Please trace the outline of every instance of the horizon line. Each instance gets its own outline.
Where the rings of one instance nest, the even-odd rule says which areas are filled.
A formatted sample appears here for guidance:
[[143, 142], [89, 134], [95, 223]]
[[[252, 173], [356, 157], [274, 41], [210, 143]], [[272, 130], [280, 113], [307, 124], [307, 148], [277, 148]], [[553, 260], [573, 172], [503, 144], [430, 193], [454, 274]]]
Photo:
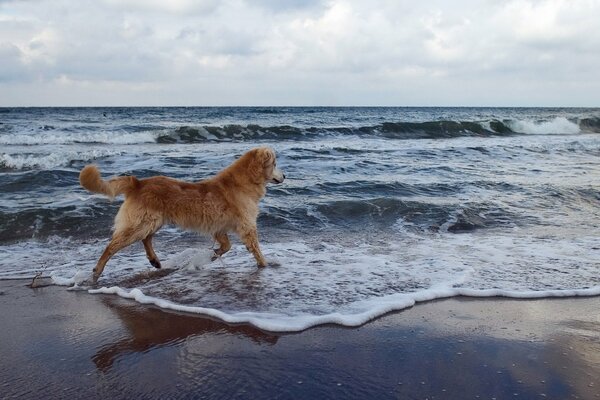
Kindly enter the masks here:
[[596, 106], [541, 105], [480, 105], [476, 106], [470, 105], [18, 105], [14, 106], [4, 105], [0, 105], [0, 109], [33, 108], [520, 108], [524, 109], [531, 108], [568, 108], [572, 109], [585, 108], [591, 109], [596, 108], [600, 108], [600, 105]]

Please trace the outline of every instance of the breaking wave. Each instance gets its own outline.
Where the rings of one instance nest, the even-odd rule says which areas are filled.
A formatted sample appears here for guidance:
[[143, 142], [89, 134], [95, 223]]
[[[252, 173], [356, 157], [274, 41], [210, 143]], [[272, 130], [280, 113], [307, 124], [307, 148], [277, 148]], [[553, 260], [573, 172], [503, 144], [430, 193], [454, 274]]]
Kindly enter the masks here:
[[594, 133], [600, 133], [600, 118], [586, 118], [575, 122], [563, 117], [557, 117], [551, 120], [515, 120], [465, 121], [451, 121], [447, 120], [420, 122], [386, 122], [378, 125], [354, 127], [298, 127], [286, 125], [279, 126], [241, 125], [209, 126], [182, 126], [172, 131], [160, 134], [155, 141], [159, 143], [193, 143], [211, 141], [225, 141], [266, 139], [277, 140], [298, 140], [318, 137], [351, 135], [379, 137], [395, 139], [438, 139], [471, 136], [495, 136], [529, 134], [575, 134], [583, 132]]
[[95, 131], [97, 132], [53, 130], [52, 132], [39, 132], [32, 133], [28, 132], [24, 133], [15, 133], [0, 135], [0, 144], [5, 145], [23, 145], [27, 146], [40, 145], [88, 144], [120, 144], [125, 145], [129, 144], [152, 143], [156, 142], [156, 138], [161, 134], [155, 130], [137, 132], [134, 129], [115, 132], [109, 132]]
[[216, 141], [273, 140], [304, 140], [330, 136], [335, 137], [351, 135], [366, 137], [378, 137], [392, 139], [438, 139], [474, 136], [480, 137], [531, 134], [559, 134], [600, 133], [600, 118], [583, 118], [576, 120], [559, 117], [545, 120], [507, 120], [461, 121], [445, 120], [418, 122], [385, 122], [376, 125], [358, 126], [304, 126], [282, 125], [264, 126], [256, 124], [204, 125], [184, 125], [172, 128], [156, 126], [148, 127], [121, 127], [117, 131], [61, 130], [51, 127], [33, 132], [6, 132], [0, 135], [0, 144], [32, 146], [37, 145], [94, 144], [110, 144], [129, 145], [147, 143], [169, 144], [178, 143], [198, 143]]
[[111, 148], [98, 149], [83, 151], [67, 151], [48, 153], [28, 153], [14, 154], [0, 153], [0, 171], [5, 170], [50, 169], [63, 166], [68, 166], [75, 162], [88, 162], [100, 158], [122, 154], [123, 150]]

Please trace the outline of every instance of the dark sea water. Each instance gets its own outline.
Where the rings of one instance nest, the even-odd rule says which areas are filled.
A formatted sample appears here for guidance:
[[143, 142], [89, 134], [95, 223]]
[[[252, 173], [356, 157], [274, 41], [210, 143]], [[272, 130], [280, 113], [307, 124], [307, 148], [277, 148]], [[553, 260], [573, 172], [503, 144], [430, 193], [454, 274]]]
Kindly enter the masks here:
[[166, 272], [155, 275], [139, 243], [123, 251], [110, 260], [95, 292], [113, 293], [163, 307], [212, 315], [230, 322], [247, 322], [268, 330], [297, 330], [328, 322], [355, 326], [388, 311], [402, 309], [422, 300], [459, 295], [482, 296], [540, 297], [600, 294], [600, 109], [482, 108], [230, 108], [2, 108], [0, 117], [0, 279], [33, 276], [41, 270], [58, 284], [69, 284], [80, 290], [108, 241], [113, 220], [121, 201], [90, 194], [79, 186], [78, 173], [85, 164], [96, 163], [105, 177], [129, 173], [141, 177], [165, 175], [192, 181], [210, 177], [252, 147], [265, 144], [274, 148], [287, 178], [283, 185], [269, 187], [258, 222], [263, 252], [275, 266], [258, 272], [251, 257], [237, 239], [231, 252], [215, 262], [210, 262], [212, 242], [206, 237], [174, 227], [163, 227], [153, 243]]

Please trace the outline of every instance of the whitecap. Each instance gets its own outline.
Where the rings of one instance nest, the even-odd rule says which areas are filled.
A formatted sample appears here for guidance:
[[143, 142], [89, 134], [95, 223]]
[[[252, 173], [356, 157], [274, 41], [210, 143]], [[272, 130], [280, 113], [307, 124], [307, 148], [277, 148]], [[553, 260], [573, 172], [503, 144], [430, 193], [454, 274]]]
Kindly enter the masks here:
[[14, 154], [0, 153], [0, 167], [8, 168], [18, 170], [35, 168], [46, 169], [52, 169], [61, 166], [67, 166], [73, 161], [77, 160], [88, 161], [94, 160], [100, 158], [122, 154], [124, 151], [120, 149], [116, 149], [98, 148], [98, 149], [79, 151], [59, 151], [52, 153]]
[[516, 120], [508, 122], [508, 125], [514, 132], [532, 134], [577, 134], [581, 132], [579, 125], [575, 122], [573, 122], [564, 117], [556, 117], [552, 119], [544, 121], [524, 120]]

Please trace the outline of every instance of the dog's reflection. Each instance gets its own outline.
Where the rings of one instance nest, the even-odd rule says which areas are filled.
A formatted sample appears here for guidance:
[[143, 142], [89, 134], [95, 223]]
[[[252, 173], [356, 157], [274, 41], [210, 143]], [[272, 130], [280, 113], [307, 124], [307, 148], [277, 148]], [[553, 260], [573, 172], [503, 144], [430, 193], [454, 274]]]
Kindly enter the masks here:
[[279, 335], [270, 334], [248, 325], [231, 325], [204, 317], [173, 313], [150, 307], [146, 307], [135, 304], [124, 304], [118, 299], [107, 298], [102, 300], [110, 310], [115, 313], [123, 323], [127, 331], [128, 337], [101, 347], [92, 358], [97, 368], [104, 372], [108, 371], [116, 360], [123, 355], [134, 353], [142, 353], [157, 347], [174, 345], [192, 336], [208, 334], [232, 334], [245, 337], [257, 343], [273, 345], [278, 341]]

